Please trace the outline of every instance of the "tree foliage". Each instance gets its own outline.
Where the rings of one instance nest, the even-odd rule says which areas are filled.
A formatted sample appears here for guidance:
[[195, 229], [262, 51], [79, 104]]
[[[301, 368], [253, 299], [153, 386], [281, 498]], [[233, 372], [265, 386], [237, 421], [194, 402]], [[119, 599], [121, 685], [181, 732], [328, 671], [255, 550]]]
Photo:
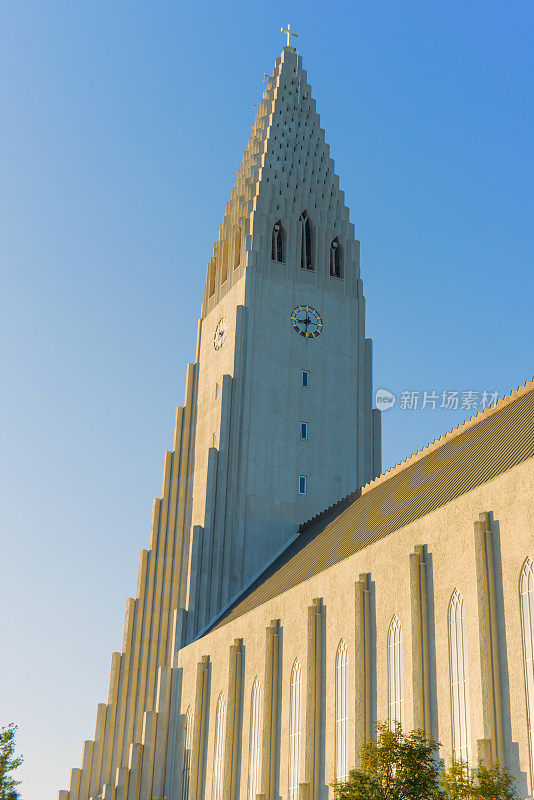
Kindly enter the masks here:
[[16, 788], [21, 782], [14, 779], [10, 774], [19, 767], [23, 762], [22, 756], [15, 757], [15, 737], [17, 726], [11, 723], [0, 730], [0, 800], [17, 800], [20, 796]]
[[465, 762], [455, 762], [440, 774], [441, 766], [438, 755], [440, 744], [418, 729], [404, 735], [398, 723], [392, 732], [387, 723], [378, 723], [377, 728], [377, 739], [364, 744], [360, 753], [360, 768], [350, 771], [348, 781], [333, 783], [335, 800], [514, 800], [516, 796], [513, 786], [514, 782], [508, 770], [495, 761], [489, 768], [479, 763], [476, 769], [470, 769]]
[[517, 797], [514, 788], [514, 781], [509, 771], [500, 765], [498, 761], [494, 761], [490, 767], [487, 767], [480, 761], [476, 769], [470, 769], [465, 762], [459, 761], [454, 763], [442, 773], [441, 783], [447, 800], [513, 800]]
[[442, 800], [443, 796], [439, 783], [439, 763], [436, 757], [438, 743], [426, 736], [424, 732], [416, 730], [407, 735], [403, 734], [399, 724], [394, 731], [390, 730], [387, 723], [378, 723], [377, 728], [377, 739], [366, 743], [361, 750], [361, 768], [350, 772], [348, 781], [333, 784], [336, 800]]

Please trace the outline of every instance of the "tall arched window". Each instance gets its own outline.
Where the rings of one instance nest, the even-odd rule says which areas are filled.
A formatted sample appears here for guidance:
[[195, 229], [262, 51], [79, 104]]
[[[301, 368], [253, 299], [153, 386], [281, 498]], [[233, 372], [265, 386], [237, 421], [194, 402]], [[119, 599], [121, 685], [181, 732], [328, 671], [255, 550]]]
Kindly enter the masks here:
[[208, 297], [210, 298], [214, 295], [215, 291], [216, 277], [216, 261], [214, 257], [210, 262], [208, 276]]
[[301, 253], [301, 268], [310, 270], [314, 270], [312, 256], [312, 238], [311, 225], [306, 211], [304, 211], [299, 218], [300, 241]]
[[240, 266], [241, 258], [241, 229], [242, 228], [238, 227], [235, 237], [234, 246], [234, 269], [236, 269]]
[[342, 277], [342, 249], [337, 237], [335, 237], [331, 243], [330, 250], [330, 276], [340, 278]]
[[458, 761], [471, 762], [471, 747], [469, 693], [468, 666], [466, 626], [465, 604], [461, 594], [455, 589], [450, 600], [448, 614], [449, 650], [451, 702], [452, 743], [452, 754], [454, 759]]
[[403, 682], [403, 650], [402, 627], [399, 620], [396, 615], [392, 619], [389, 627], [387, 643], [388, 653], [388, 716], [389, 726], [391, 730], [395, 730], [396, 722], [403, 726], [404, 697]]
[[229, 247], [228, 240], [224, 240], [222, 247], [222, 257], [221, 280], [221, 285], [227, 280], [228, 272]]
[[297, 657], [293, 665], [290, 681], [290, 723], [289, 746], [289, 800], [298, 800], [300, 773], [301, 731], [301, 712], [302, 700], [301, 693], [302, 685], [300, 663]]
[[339, 644], [336, 655], [335, 672], [335, 780], [341, 781], [348, 779], [348, 733], [348, 652], [346, 642], [342, 639]]
[[524, 663], [526, 692], [527, 720], [529, 742], [531, 793], [534, 788], [534, 564], [531, 559], [527, 558], [523, 566], [520, 577], [520, 602]]
[[250, 728], [249, 757], [249, 767], [248, 790], [247, 796], [249, 800], [255, 800], [256, 795], [260, 789], [260, 765], [261, 743], [261, 690], [259, 680], [256, 676], [253, 683], [251, 695]]
[[285, 233], [280, 219], [278, 220], [273, 227], [272, 234], [272, 243], [271, 260], [283, 263], [285, 260]]
[[219, 696], [216, 708], [213, 771], [212, 800], [221, 800], [222, 796], [223, 782], [225, 733], [226, 709], [224, 696], [221, 692]]
[[190, 764], [192, 744], [193, 726], [192, 711], [190, 706], [186, 713], [185, 717], [183, 735], [183, 753], [181, 779], [181, 800], [188, 800], [189, 796]]

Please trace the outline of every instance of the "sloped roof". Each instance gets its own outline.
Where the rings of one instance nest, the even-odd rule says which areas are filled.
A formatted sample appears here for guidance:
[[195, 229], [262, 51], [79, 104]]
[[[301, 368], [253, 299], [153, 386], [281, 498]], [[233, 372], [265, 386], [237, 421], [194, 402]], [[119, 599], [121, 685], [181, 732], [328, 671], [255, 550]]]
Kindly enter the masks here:
[[347, 500], [329, 509], [301, 527], [300, 533], [264, 572], [232, 602], [211, 625], [210, 629], [220, 627], [392, 533], [492, 479], [534, 455], [534, 381], [530, 381], [497, 403], [456, 428], [376, 479]]

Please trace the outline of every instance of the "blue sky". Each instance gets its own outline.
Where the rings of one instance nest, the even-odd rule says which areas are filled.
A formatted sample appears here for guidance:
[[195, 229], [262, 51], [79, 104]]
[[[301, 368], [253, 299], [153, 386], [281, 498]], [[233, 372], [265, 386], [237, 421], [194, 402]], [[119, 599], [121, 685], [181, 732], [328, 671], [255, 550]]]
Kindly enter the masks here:
[[[0, 8], [0, 106], [0, 340], [2, 387], [0, 394], [0, 519], [2, 524], [3, 598], [0, 615], [4, 652], [0, 669], [0, 725], [15, 720], [26, 762], [21, 772], [24, 800], [53, 797], [81, 756], [81, 741], [93, 735], [96, 704], [106, 699], [111, 652], [121, 647], [125, 599], [135, 592], [139, 548], [147, 546], [152, 497], [160, 494], [163, 452], [171, 446], [174, 407], [183, 400], [185, 363], [192, 358], [206, 266], [268, 71], [284, 44], [279, 28], [291, 19], [361, 246], [368, 335], [373, 338], [375, 387], [394, 391], [498, 391], [500, 396], [532, 377], [533, 217], [533, 3], [461, 0], [354, 3], [272, 2], [264, 7], [238, 2], [222, 4], [124, 0], [81, 2], [4, 0]], [[471, 415], [468, 410], [403, 410], [398, 405], [383, 418], [383, 464], [389, 467]]]

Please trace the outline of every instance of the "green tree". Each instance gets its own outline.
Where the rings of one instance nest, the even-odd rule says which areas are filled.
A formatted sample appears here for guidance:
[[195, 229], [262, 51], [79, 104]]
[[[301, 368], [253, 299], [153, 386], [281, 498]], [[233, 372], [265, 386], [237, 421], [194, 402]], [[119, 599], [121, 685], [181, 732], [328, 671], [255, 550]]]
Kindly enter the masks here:
[[480, 761], [476, 769], [470, 769], [466, 763], [461, 761], [453, 762], [452, 765], [442, 773], [441, 784], [447, 798], [451, 800], [513, 800], [517, 797], [514, 788], [514, 780], [507, 768], [501, 766], [498, 761], [494, 761], [490, 767], [487, 767]]
[[387, 723], [378, 723], [377, 728], [377, 739], [366, 743], [361, 750], [361, 768], [350, 772], [348, 782], [333, 782], [335, 800], [443, 800], [445, 796], [439, 784], [439, 763], [437, 756], [439, 744], [422, 731], [417, 730], [405, 735], [398, 723], [394, 731], [390, 730]]
[[10, 724], [2, 728], [0, 732], [0, 800], [17, 800], [20, 796], [15, 787], [21, 784], [9, 775], [23, 763], [23, 757], [14, 757], [15, 749], [15, 734], [18, 727], [11, 722]]
[[443, 771], [441, 778], [441, 783], [446, 797], [450, 800], [470, 800], [474, 786], [472, 773], [465, 762], [461, 761], [453, 761], [449, 769]]
[[364, 744], [360, 752], [360, 769], [350, 771], [347, 782], [333, 782], [335, 800], [515, 800], [514, 781], [508, 770], [495, 761], [489, 768], [479, 763], [476, 769], [470, 769], [466, 763], [453, 761], [450, 767], [440, 774], [439, 743], [418, 729], [404, 735], [398, 723], [392, 732], [386, 722], [377, 724], [377, 739]]

